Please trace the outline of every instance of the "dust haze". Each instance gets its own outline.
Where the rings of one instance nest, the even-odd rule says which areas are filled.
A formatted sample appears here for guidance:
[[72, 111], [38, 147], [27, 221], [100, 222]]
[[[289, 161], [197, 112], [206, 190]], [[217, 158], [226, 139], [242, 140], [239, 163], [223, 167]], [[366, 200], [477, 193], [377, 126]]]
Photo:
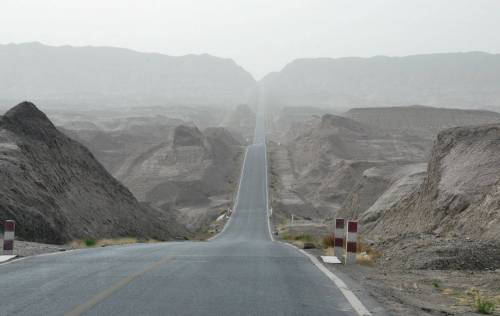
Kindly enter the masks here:
[[[23, 309], [24, 313], [58, 314], [79, 306], [63, 287], [43, 287], [50, 275], [64, 284], [84, 265], [91, 284], [99, 284], [110, 275], [104, 267], [123, 267], [128, 291], [138, 291], [137, 271], [158, 261], [157, 254], [182, 258], [203, 257], [203, 270], [190, 261], [163, 259], [153, 266], [173, 268], [167, 284], [155, 279], [149, 290], [168, 294], [169, 301], [148, 296], [151, 309], [171, 312], [207, 310], [204, 301], [185, 303], [195, 281], [200, 295], [218, 303], [213, 314], [320, 314], [352, 307], [323, 274], [318, 275], [303, 253], [293, 252], [277, 240], [301, 248], [314, 257], [334, 255], [345, 262], [344, 255], [333, 250], [333, 240], [341, 237], [334, 228], [337, 218], [359, 222], [360, 231], [356, 241], [356, 264], [324, 264], [327, 270], [343, 279], [373, 315], [469, 315], [476, 312], [499, 313], [500, 294], [500, 41], [496, 41], [500, 27], [500, 2], [491, 0], [355, 1], [193, 1], [6, 1], [0, 3], [0, 223], [13, 219], [16, 223], [14, 256], [27, 257], [27, 271], [12, 257], [9, 265], [0, 265], [0, 285], [14, 283], [4, 275], [27, 280], [14, 293], [0, 293], [0, 300], [9, 301], [5, 313], [20, 312], [21, 299], [36, 302], [47, 297], [61, 297], [61, 302], [39, 310]], [[111, 310], [129, 314], [150, 312], [127, 305], [117, 292], [92, 308], [104, 315]], [[58, 270], [61, 265], [34, 255], [59, 252], [70, 269]], [[89, 290], [90, 297], [101, 291], [78, 278], [71, 286]], [[241, 288], [255, 306], [237, 304]], [[283, 304], [265, 301], [280, 292]], [[41, 286], [44, 290], [37, 294], [26, 290]], [[96, 265], [83, 264], [93, 257]], [[47, 272], [47, 264], [57, 267]]]

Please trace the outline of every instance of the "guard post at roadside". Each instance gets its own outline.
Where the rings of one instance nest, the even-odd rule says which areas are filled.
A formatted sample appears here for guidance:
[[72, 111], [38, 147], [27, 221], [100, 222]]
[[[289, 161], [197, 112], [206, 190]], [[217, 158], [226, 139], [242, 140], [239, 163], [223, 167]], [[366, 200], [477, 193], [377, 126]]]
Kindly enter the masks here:
[[345, 232], [345, 219], [340, 218], [336, 218], [335, 220], [334, 241], [334, 253], [337, 258], [342, 261], [344, 260], [345, 250], [344, 246]]
[[13, 220], [6, 220], [4, 224], [4, 228], [3, 249], [3, 254], [6, 255], [12, 255], [13, 253], [14, 248], [15, 226], [15, 221]]

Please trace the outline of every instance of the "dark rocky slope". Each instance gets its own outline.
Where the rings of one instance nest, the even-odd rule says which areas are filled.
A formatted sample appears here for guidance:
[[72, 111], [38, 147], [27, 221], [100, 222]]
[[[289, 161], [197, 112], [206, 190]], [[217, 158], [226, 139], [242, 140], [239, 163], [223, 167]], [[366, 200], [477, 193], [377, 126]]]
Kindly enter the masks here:
[[0, 120], [0, 219], [15, 219], [17, 223], [17, 236], [26, 240], [53, 243], [61, 243], [80, 238], [103, 238], [131, 236], [164, 240], [177, 235], [184, 235], [188, 233], [177, 223], [173, 214], [155, 209], [139, 203], [129, 191], [106, 171], [86, 148], [58, 131], [46, 116], [31, 103], [23, 102], [7, 112]]

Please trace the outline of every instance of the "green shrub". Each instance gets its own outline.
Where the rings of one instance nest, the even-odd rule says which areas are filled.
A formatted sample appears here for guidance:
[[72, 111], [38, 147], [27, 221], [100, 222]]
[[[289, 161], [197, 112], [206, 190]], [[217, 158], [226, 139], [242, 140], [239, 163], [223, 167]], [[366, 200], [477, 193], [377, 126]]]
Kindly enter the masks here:
[[306, 242], [314, 242], [314, 240], [312, 236], [307, 234], [300, 234], [302, 235], [298, 235], [293, 238], [298, 241], [298, 240]]
[[91, 247], [95, 246], [97, 242], [96, 241], [95, 239], [85, 239], [84, 242], [87, 247]]
[[433, 280], [432, 282], [432, 286], [435, 288], [439, 288], [440, 286], [440, 281], [438, 280]]
[[478, 294], [475, 300], [474, 305], [476, 311], [481, 314], [491, 314], [494, 312], [495, 308], [496, 307], [494, 302], [485, 298]]

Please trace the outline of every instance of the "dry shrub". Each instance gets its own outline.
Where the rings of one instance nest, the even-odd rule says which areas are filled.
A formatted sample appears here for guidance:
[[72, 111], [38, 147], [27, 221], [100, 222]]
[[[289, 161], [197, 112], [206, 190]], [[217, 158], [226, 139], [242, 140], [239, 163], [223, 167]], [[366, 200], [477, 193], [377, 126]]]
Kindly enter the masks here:
[[361, 252], [357, 254], [356, 259], [357, 263], [364, 265], [370, 265], [368, 266], [374, 265], [377, 260], [378, 259], [382, 256], [382, 252], [361, 242], [359, 243], [358, 244], [358, 252]]
[[293, 240], [292, 243], [293, 244], [299, 248], [304, 249], [304, 241], [300, 240]]
[[464, 293], [466, 294], [459, 299], [459, 303], [463, 305], [468, 305], [472, 307], [475, 312], [482, 314], [493, 314], [496, 308], [497, 303], [494, 298], [489, 298], [477, 288], [471, 288]]
[[333, 248], [334, 246], [334, 241], [335, 239], [333, 234], [329, 234], [329, 235], [324, 236], [322, 242], [323, 248], [327, 249], [329, 248]]
[[[103, 239], [97, 240], [89, 238], [82, 240], [75, 240], [70, 243], [70, 245], [74, 248], [97, 247], [102, 247], [114, 245], [123, 245], [127, 244], [138, 243], [138, 239], [137, 238], [129, 237], [123, 237], [125, 238]], [[150, 243], [150, 240], [146, 241]]]

